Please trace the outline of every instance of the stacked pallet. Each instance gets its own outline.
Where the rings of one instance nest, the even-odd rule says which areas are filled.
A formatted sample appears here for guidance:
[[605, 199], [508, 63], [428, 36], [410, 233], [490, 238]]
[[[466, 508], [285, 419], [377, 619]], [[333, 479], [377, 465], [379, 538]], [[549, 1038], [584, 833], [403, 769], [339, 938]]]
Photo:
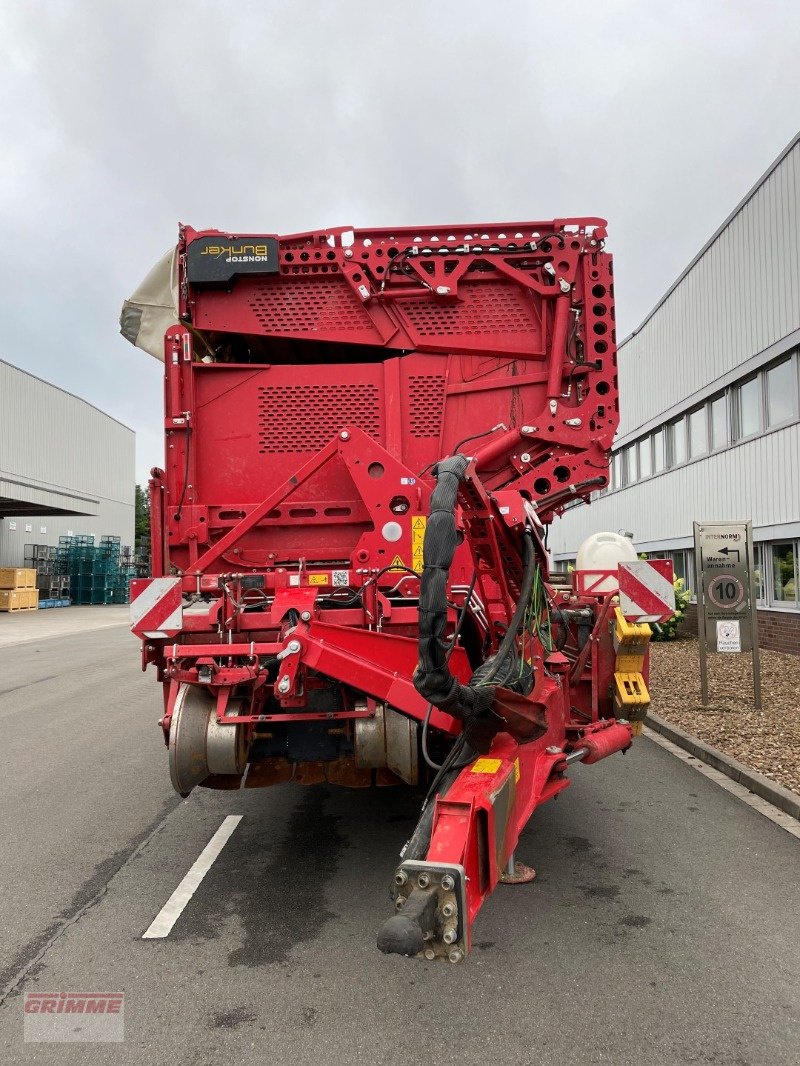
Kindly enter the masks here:
[[36, 586], [39, 592], [38, 603], [40, 609], [70, 606], [70, 580], [68, 575], [62, 572], [57, 564], [57, 549], [53, 546], [28, 543], [25, 547], [25, 564], [36, 571]]
[[129, 584], [131, 577], [138, 576], [135, 569], [122, 554], [121, 538], [112, 536], [102, 536], [99, 545], [95, 545], [94, 536], [60, 537], [57, 552], [57, 559], [61, 571], [69, 575], [71, 597], [74, 603], [82, 605], [125, 604], [129, 602]]
[[0, 573], [0, 611], [9, 612], [36, 610], [38, 606], [39, 593], [36, 584], [36, 570], [31, 568], [1, 568]]
[[25, 546], [25, 563], [35, 574], [35, 584], [39, 592], [39, 608], [67, 606], [73, 603], [80, 605], [123, 604], [129, 603], [129, 585], [131, 578], [148, 576], [150, 569], [149, 541], [138, 542], [135, 549], [122, 545], [120, 537], [103, 535], [97, 545], [93, 535], [60, 536], [58, 545], [29, 544]]

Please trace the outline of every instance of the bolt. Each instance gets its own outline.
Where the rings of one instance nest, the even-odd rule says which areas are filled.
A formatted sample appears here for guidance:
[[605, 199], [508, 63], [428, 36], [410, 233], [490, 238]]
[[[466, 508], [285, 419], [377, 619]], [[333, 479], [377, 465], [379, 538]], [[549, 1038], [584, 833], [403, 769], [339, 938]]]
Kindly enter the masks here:
[[404, 870], [400, 869], [395, 875], [394, 879], [396, 886], [401, 886], [405, 885], [408, 879], [408, 875]]
[[446, 902], [442, 907], [442, 913], [443, 917], [447, 918], [451, 918], [455, 916], [456, 912], [456, 908], [455, 904], [451, 902]]
[[432, 940], [434, 933], [430, 930], [426, 930], [423, 934], [423, 941], [426, 942]]
[[353, 252], [352, 249], [346, 249], [344, 252], [344, 256], [347, 258], [351, 258], [353, 256]]
[[546, 748], [546, 753], [553, 755], [560, 754], [562, 753], [562, 748], [557, 746], [550, 746]]
[[345, 430], [340, 433], [340, 439], [341, 439], [345, 441], [349, 440], [350, 435], [348, 431]]
[[297, 654], [301, 649], [301, 645], [299, 640], [294, 639], [290, 641], [286, 648], [286, 651], [291, 654]]
[[291, 680], [289, 676], [284, 675], [280, 680], [278, 684], [278, 689], [279, 693], [284, 694], [288, 692], [291, 686]]
[[449, 926], [444, 930], [442, 938], [445, 944], [453, 944], [457, 939], [457, 929], [453, 926]]
[[398, 896], [395, 902], [395, 906], [397, 910], [401, 910], [404, 905], [406, 901], [406, 897], [402, 896]]
[[520, 456], [520, 460], [524, 463], [529, 463], [531, 460], [531, 455], [527, 452], [523, 452]]
[[420, 889], [424, 889], [428, 887], [430, 883], [430, 878], [428, 874], [424, 873], [419, 875], [417, 882]]
[[443, 891], [451, 891], [454, 887], [455, 883], [453, 878], [450, 874], [446, 874], [442, 877], [441, 884]]
[[449, 961], [454, 964], [461, 962], [463, 958], [463, 953], [460, 948], [456, 948], [449, 952]]
[[311, 617], [311, 613], [308, 611], [303, 611], [301, 614], [301, 620], [304, 621], [310, 621]]
[[434, 949], [429, 947], [425, 950], [424, 954], [425, 958], [429, 961], [433, 961], [436, 957]]

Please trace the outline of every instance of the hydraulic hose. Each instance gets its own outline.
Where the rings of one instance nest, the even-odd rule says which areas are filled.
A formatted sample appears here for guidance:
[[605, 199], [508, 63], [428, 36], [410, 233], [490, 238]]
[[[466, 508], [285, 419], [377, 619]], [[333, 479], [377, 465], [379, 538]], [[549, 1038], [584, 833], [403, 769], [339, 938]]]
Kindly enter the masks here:
[[471, 746], [479, 752], [487, 752], [494, 736], [502, 726], [502, 720], [492, 711], [495, 686], [508, 683], [504, 678], [492, 685], [504, 664], [514, 660], [516, 638], [530, 598], [536, 565], [531, 536], [526, 534], [524, 542], [524, 573], [520, 595], [512, 621], [491, 664], [480, 667], [467, 686], [462, 684], [450, 673], [446, 643], [444, 639], [447, 620], [447, 580], [457, 544], [455, 508], [459, 487], [470, 461], [464, 455], [458, 454], [437, 464], [434, 469], [437, 485], [431, 497], [431, 508], [423, 544], [423, 572], [420, 584], [419, 617], [419, 663], [413, 679], [416, 689], [429, 703], [464, 722], [464, 735]]

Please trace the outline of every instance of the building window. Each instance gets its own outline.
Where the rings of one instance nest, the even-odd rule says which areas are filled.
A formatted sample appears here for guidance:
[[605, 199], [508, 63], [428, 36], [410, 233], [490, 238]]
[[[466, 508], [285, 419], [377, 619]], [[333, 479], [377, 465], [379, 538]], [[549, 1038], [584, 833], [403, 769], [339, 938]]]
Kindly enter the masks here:
[[623, 488], [628, 484], [627, 467], [627, 454], [625, 448], [615, 454], [615, 484], [617, 488]]
[[797, 373], [794, 359], [790, 357], [767, 370], [765, 375], [767, 410], [767, 426], [772, 427], [778, 426], [791, 421], [797, 417], [798, 406], [797, 401]]
[[796, 544], [792, 542], [776, 542], [771, 545], [772, 562], [773, 600], [776, 604], [794, 606], [797, 602], [797, 561]]
[[650, 477], [653, 472], [652, 467], [652, 438], [648, 436], [638, 442], [638, 452], [639, 474], [641, 479]]
[[705, 454], [708, 449], [708, 424], [706, 408], [702, 407], [688, 413], [688, 429], [689, 457], [694, 458]]
[[729, 442], [728, 433], [727, 406], [727, 398], [724, 394], [711, 400], [709, 407], [711, 442], [711, 451], [727, 447]]
[[620, 474], [620, 482], [621, 486], [626, 486], [635, 483], [638, 478], [638, 469], [636, 444], [623, 448], [618, 454], [621, 461]]
[[668, 425], [669, 437], [669, 465], [673, 467], [680, 465], [686, 461], [687, 455], [686, 432], [686, 421], [684, 417]]
[[737, 439], [744, 439], [758, 433], [761, 428], [760, 393], [759, 377], [754, 377], [740, 385], [736, 392]]
[[652, 435], [653, 449], [653, 473], [660, 473], [666, 469], [665, 431], [662, 427]]
[[762, 605], [766, 603], [766, 594], [764, 577], [765, 575], [764, 563], [766, 548], [763, 544], [754, 544], [753, 549], [754, 579], [756, 598], [756, 602]]

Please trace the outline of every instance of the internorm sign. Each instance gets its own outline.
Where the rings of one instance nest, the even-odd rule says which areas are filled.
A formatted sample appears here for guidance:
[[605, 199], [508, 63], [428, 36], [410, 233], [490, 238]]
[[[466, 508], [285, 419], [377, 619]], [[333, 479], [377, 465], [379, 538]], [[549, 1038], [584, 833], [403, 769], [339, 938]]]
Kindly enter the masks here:
[[700, 646], [701, 686], [703, 704], [708, 701], [707, 650], [731, 653], [753, 651], [754, 693], [756, 707], [760, 707], [760, 667], [757, 643], [757, 621], [755, 611], [752, 535], [750, 522], [694, 522], [694, 531], [698, 608], [698, 634]]

